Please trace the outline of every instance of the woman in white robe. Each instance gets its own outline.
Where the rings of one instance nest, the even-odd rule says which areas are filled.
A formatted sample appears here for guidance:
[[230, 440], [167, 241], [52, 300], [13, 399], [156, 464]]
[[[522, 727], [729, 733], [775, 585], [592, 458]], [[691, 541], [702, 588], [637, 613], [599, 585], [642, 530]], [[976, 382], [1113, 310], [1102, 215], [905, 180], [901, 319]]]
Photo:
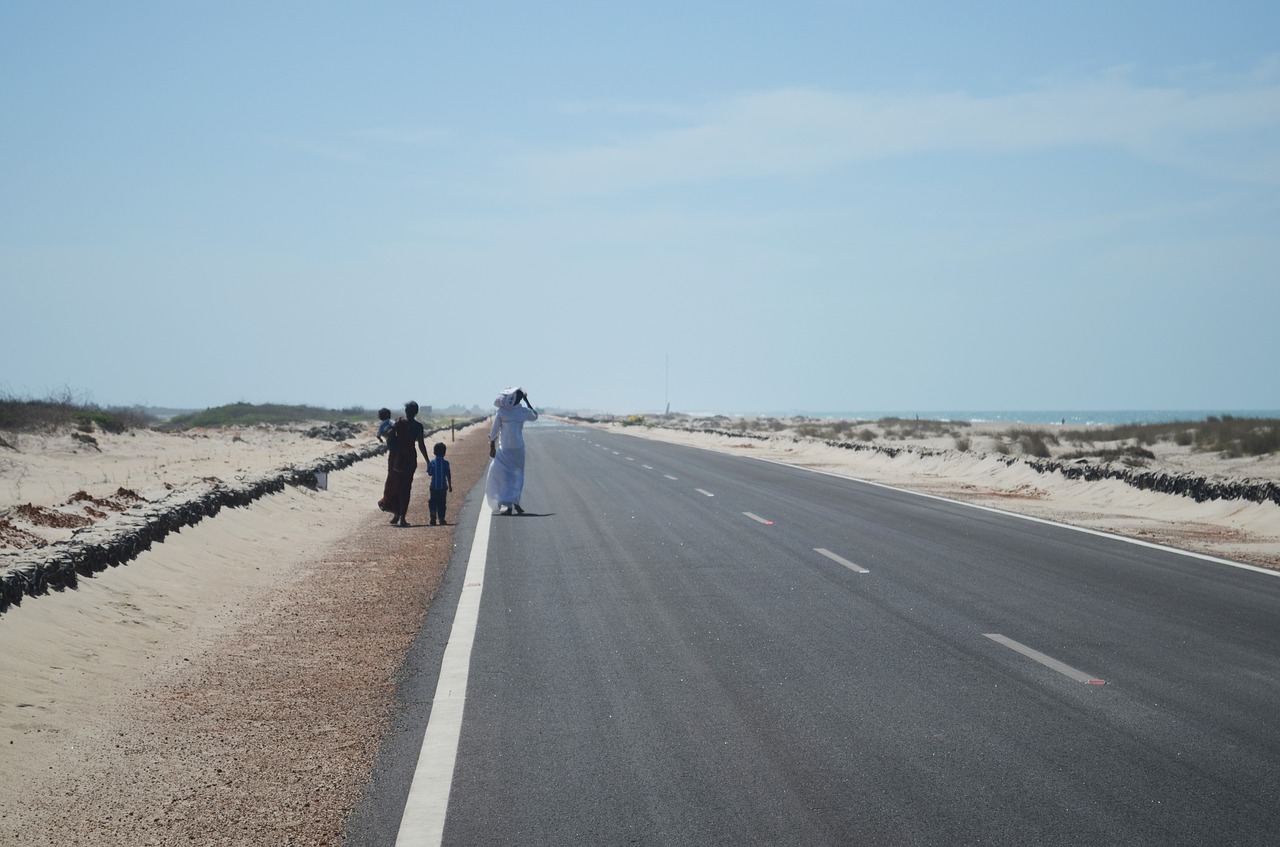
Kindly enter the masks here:
[[524, 513], [520, 501], [524, 480], [525, 460], [524, 423], [538, 419], [538, 414], [529, 401], [527, 394], [519, 386], [504, 390], [494, 401], [497, 410], [490, 428], [490, 454], [492, 458], [486, 481], [486, 498], [491, 509], [497, 509], [499, 514]]

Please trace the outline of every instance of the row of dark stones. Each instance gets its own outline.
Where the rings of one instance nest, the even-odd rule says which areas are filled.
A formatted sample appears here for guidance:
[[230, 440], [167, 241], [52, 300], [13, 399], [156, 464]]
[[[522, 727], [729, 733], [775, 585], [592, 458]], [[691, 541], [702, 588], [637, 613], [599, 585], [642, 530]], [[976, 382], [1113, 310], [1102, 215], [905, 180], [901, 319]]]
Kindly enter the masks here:
[[186, 500], [164, 500], [137, 514], [125, 513], [105, 532], [78, 532], [72, 539], [29, 550], [0, 555], [0, 613], [28, 597], [77, 587], [78, 580], [126, 563], [174, 533], [217, 515], [222, 509], [244, 507], [267, 495], [282, 492], [288, 486], [317, 489], [318, 474], [335, 471], [385, 452], [385, 445], [375, 444], [360, 449], [324, 458], [304, 467], [293, 468], [234, 485], [218, 483]]
[[1280, 484], [1271, 480], [1219, 480], [1188, 474], [1173, 474], [1136, 468], [1101, 465], [1085, 462], [1067, 462], [1034, 458], [1003, 457], [1006, 464], [1022, 461], [1040, 473], [1061, 473], [1065, 478], [1092, 481], [1108, 479], [1117, 480], [1138, 489], [1189, 497], [1197, 503], [1218, 500], [1239, 500], [1280, 505]]
[[310, 428], [305, 434], [309, 438], [341, 442], [358, 436], [368, 428], [368, 424], [346, 421], [340, 421]]
[[[1076, 460], [1069, 462], [1031, 457], [1003, 456], [999, 458], [1008, 466], [1021, 462], [1042, 474], [1059, 473], [1068, 479], [1089, 481], [1116, 480], [1139, 489], [1188, 497], [1198, 502], [1218, 500], [1242, 500], [1247, 502], [1280, 504], [1280, 483], [1270, 480], [1218, 480], [1190, 474], [1176, 474]], [[904, 453], [926, 456], [942, 455], [946, 452], [928, 448], [898, 447], [851, 442], [824, 441], [825, 445], [847, 450], [875, 452], [894, 458]], [[771, 436], [703, 428], [682, 428], [681, 431], [767, 441]], [[794, 441], [803, 440], [797, 436]]]
[[[0, 554], [0, 614], [24, 598], [77, 587], [78, 580], [126, 563], [173, 533], [216, 515], [224, 508], [244, 507], [267, 495], [282, 492], [287, 485], [317, 489], [319, 474], [343, 469], [361, 461], [386, 453], [386, 445], [375, 443], [359, 449], [326, 457], [301, 468], [292, 468], [233, 486], [222, 483], [184, 501], [167, 499], [155, 504], [153, 509], [133, 515], [123, 515], [106, 531], [91, 526], [88, 532], [80, 531], [69, 541], [9, 554]], [[474, 417], [454, 424], [454, 432], [483, 421], [486, 417]], [[426, 430], [425, 438], [448, 430], [449, 426]]]

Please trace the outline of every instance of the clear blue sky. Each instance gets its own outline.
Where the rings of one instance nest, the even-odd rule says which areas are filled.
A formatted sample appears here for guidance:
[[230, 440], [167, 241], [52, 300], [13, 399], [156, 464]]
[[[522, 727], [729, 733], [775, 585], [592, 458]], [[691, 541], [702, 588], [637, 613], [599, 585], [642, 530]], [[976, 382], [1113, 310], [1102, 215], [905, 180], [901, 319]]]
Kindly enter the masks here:
[[536, 404], [610, 411], [745, 411], [991, 409], [1278, 409], [1280, 393], [1280, 2], [756, 2], [538, 3], [454, 2], [4, 2], [0, 8], [0, 393], [41, 397], [66, 390], [104, 405], [208, 406], [243, 400], [328, 405], [487, 404], [502, 386], [523, 383]]

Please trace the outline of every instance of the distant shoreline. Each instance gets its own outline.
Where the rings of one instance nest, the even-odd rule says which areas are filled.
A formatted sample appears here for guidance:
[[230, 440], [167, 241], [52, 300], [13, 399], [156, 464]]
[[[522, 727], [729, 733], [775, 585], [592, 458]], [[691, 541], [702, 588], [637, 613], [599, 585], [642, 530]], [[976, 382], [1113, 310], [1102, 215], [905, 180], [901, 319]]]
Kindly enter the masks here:
[[1266, 410], [1210, 410], [931, 410], [909, 411], [896, 410], [874, 411], [793, 411], [764, 413], [678, 412], [691, 417], [710, 417], [718, 414], [725, 417], [786, 418], [803, 417], [821, 419], [874, 421], [886, 418], [914, 419], [982, 423], [992, 423], [1082, 426], [1167, 423], [1177, 421], [1200, 422], [1211, 416], [1222, 417], [1280, 419], [1280, 409]]

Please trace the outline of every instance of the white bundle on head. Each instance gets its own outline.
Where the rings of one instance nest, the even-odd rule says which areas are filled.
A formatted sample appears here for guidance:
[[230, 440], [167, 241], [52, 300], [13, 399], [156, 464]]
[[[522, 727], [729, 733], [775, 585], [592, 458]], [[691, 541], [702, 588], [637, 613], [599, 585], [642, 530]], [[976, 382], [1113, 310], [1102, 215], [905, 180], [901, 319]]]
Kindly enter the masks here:
[[519, 386], [515, 386], [504, 389], [493, 402], [496, 408], [514, 408], [517, 404], [517, 395], [521, 390]]

